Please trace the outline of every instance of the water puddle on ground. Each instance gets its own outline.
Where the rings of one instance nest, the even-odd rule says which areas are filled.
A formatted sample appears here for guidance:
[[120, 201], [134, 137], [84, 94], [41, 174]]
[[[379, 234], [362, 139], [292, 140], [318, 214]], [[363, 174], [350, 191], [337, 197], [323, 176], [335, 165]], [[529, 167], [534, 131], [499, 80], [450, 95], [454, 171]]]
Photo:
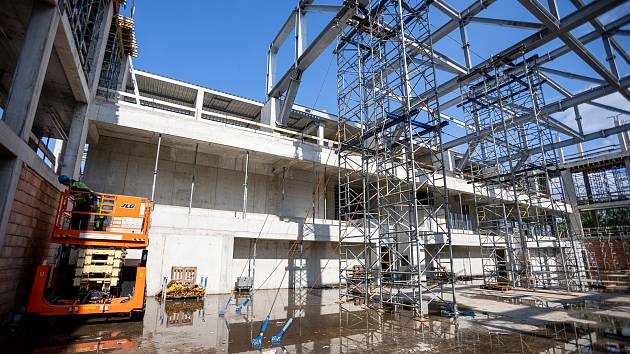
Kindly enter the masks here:
[[[414, 320], [404, 312], [398, 314], [380, 313], [360, 305], [336, 303], [338, 290], [330, 290], [303, 291], [281, 290], [276, 299], [276, 290], [257, 291], [250, 303], [238, 314], [235, 309], [244, 299], [233, 301], [224, 317], [218, 314], [227, 301], [227, 295], [207, 296], [200, 300], [167, 301], [164, 305], [154, 298], [148, 298], [145, 318], [139, 322], [129, 322], [124, 319], [91, 319], [87, 321], [63, 320], [52, 326], [40, 323], [18, 330], [1, 352], [67, 353], [92, 352], [149, 353], [238, 353], [242, 352], [285, 353], [355, 353], [370, 352], [393, 353], [604, 353], [630, 353], [630, 324], [625, 320], [595, 314], [590, 307], [575, 305], [576, 316], [593, 321], [594, 325], [559, 323], [542, 326], [528, 333], [515, 332], [513, 322], [499, 316], [480, 314], [474, 318], [461, 317], [457, 320], [436, 316], [423, 323]], [[258, 335], [263, 321], [269, 313], [270, 321], [259, 349], [252, 347], [250, 340]], [[273, 344], [270, 338], [278, 333], [289, 317], [295, 319], [280, 343]]]

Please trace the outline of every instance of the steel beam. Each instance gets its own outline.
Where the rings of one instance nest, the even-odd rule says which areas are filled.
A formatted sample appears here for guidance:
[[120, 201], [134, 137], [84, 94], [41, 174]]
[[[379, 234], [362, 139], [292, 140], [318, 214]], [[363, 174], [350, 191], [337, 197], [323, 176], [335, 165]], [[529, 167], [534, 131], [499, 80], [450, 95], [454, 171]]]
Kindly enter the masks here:
[[298, 9], [294, 9], [290, 14], [285, 22], [279, 31], [276, 36], [272, 41], [270, 45], [270, 51], [277, 53], [279, 49], [285, 41], [295, 26], [295, 14]]
[[[475, 79], [484, 74], [485, 68], [490, 67], [494, 60], [513, 60], [522, 55], [523, 51], [530, 52], [540, 47], [556, 38], [561, 33], [568, 32], [582, 25], [591, 19], [608, 11], [622, 3], [627, 2], [627, 0], [613, 0], [609, 1], [595, 1], [578, 10], [577, 10], [560, 20], [560, 29], [554, 33], [547, 28], [542, 29], [509, 47], [491, 58], [483, 61], [471, 69], [471, 73], [465, 76], [452, 78], [438, 86], [435, 91], [426, 92], [412, 102], [412, 109], [428, 99], [432, 98], [437, 94], [438, 98], [458, 89], [460, 85], [465, 84]], [[555, 50], [541, 58], [539, 64], [547, 62], [571, 50], [566, 45]], [[630, 14], [619, 19], [608, 25], [606, 29], [610, 31], [621, 26], [630, 20]], [[585, 43], [593, 40], [600, 35], [595, 31], [580, 38]]]
[[539, 71], [545, 72], [551, 74], [553, 74], [564, 77], [574, 79], [585, 81], [597, 84], [602, 84], [607, 81], [596, 78], [593, 78], [589, 76], [581, 75], [576, 73], [568, 72], [560, 70], [539, 66]]
[[[630, 55], [625, 51], [623, 46], [619, 42], [613, 38], [609, 38], [613, 47], [617, 50], [624, 60], [630, 65]], [[593, 26], [597, 32], [603, 36], [605, 36], [606, 32], [605, 26], [596, 18], [590, 21]], [[579, 9], [586, 5], [584, 3], [582, 0], [570, 0], [576, 8]]]
[[307, 12], [328, 13], [334, 13], [338, 12], [342, 10], [343, 6], [337, 5], [314, 5], [310, 4], [312, 5], [306, 5], [302, 7], [303, 11]]
[[[620, 92], [626, 99], [630, 101], [630, 93], [626, 90], [621, 88], [618, 78], [601, 64], [597, 59], [580, 41], [567, 31], [563, 31], [559, 22], [555, 17], [536, 0], [518, 0], [524, 7], [544, 24], [546, 28], [550, 30], [554, 35], [558, 37], [567, 45], [586, 63], [595, 71]], [[606, 2], [619, 5], [626, 1], [615, 1], [611, 0]], [[588, 21], [592, 21], [596, 16], [588, 18]], [[588, 12], [584, 17], [588, 17]], [[604, 1], [599, 2], [604, 4]]]
[[[612, 22], [605, 26], [605, 34], [612, 35], [618, 31], [621, 27], [626, 25], [630, 23], [630, 14], [627, 14]], [[553, 60], [571, 51], [571, 50], [567, 45], [563, 45], [540, 57], [539, 64], [543, 64]], [[578, 38], [582, 44], [586, 44], [591, 42], [601, 37], [600, 33], [595, 30]]]
[[[543, 146], [544, 151], [549, 151], [553, 149], [559, 149], [561, 148], [575, 145], [579, 143], [582, 143], [601, 138], [603, 138], [626, 131], [630, 131], [630, 123], [625, 124], [605, 129], [595, 132], [583, 135], [581, 138], [573, 138], [549, 144]], [[534, 149], [530, 149], [526, 151], [526, 155], [527, 154], [535, 153], [540, 151], [540, 147]]]
[[[615, 92], [617, 89], [610, 84], [605, 84], [600, 86], [590, 89], [574, 95], [573, 97], [567, 98], [551, 103], [547, 104], [540, 109], [539, 116], [549, 115], [555, 113], [561, 112], [569, 108], [597, 99]], [[508, 128], [531, 120], [535, 116], [528, 114], [513, 119], [505, 123]], [[469, 137], [465, 136], [444, 143], [443, 145], [445, 149], [450, 149], [468, 142]], [[492, 129], [488, 128], [479, 131], [477, 134], [480, 138], [492, 134]], [[623, 78], [620, 82], [622, 87], [626, 88], [630, 86], [630, 75]]]
[[[538, 74], [546, 80], [546, 81], [552, 88], [566, 97], [573, 97], [573, 94], [563, 87], [557, 82], [542, 73]], [[608, 110], [618, 113], [630, 115], [630, 111], [622, 109], [608, 105], [592, 101], [585, 103], [590, 105]]]
[[460, 17], [460, 14], [458, 10], [454, 7], [449, 4], [444, 0], [433, 0], [432, 5], [445, 14], [455, 20], [459, 21]]
[[479, 17], [475, 16], [468, 19], [469, 22], [480, 23], [495, 25], [503, 27], [507, 27], [522, 28], [539, 30], [544, 26], [540, 23], [533, 22], [512, 20], [498, 19], [493, 18]]
[[442, 26], [432, 33], [431, 39], [434, 44], [448, 35], [453, 31], [459, 27], [461, 21], [465, 22], [470, 18], [476, 15], [485, 9], [489, 6], [496, 2], [496, 0], [475, 0], [472, 4], [462, 11], [460, 13], [459, 19], [453, 19], [448, 22]]
[[[279, 98], [288, 88], [297, 71], [305, 71], [315, 60], [335, 39], [338, 33], [343, 30], [347, 24], [348, 19], [354, 14], [354, 8], [351, 3], [345, 3], [342, 8], [324, 28], [320, 33], [304, 51], [298, 59], [287, 71], [268, 93], [269, 97]], [[358, 0], [358, 2], [364, 6], [368, 4], [368, 0]]]

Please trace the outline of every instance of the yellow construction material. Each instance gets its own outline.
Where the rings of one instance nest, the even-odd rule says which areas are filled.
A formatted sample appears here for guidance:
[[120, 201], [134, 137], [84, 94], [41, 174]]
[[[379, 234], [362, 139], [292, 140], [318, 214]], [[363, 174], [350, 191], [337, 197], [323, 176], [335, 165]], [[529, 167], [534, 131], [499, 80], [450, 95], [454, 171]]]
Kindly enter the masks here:
[[122, 44], [125, 55], [130, 55], [137, 58], [138, 53], [137, 40], [136, 42], [134, 19], [130, 18], [120, 15], [118, 15], [117, 17], [118, 25], [119, 29], [120, 27]]
[[178, 298], [195, 297], [199, 297], [204, 296], [205, 292], [204, 288], [197, 286], [187, 286], [176, 282], [172, 282], [167, 286], [166, 293], [166, 298]]

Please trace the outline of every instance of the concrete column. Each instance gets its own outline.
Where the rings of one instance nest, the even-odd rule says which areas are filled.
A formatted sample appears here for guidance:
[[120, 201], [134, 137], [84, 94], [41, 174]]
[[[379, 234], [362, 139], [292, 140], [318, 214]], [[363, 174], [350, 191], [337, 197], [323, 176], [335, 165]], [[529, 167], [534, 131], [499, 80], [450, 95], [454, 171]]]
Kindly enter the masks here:
[[[628, 143], [626, 140], [626, 136], [623, 131], [622, 133], [617, 134], [619, 146], [621, 151], [628, 151]], [[614, 117], [614, 124], [617, 128], [620, 124], [619, 119], [619, 115], [618, 115]]]
[[61, 174], [69, 176], [71, 178], [78, 179], [80, 174], [80, 169], [82, 154], [86, 141], [88, 129], [88, 124], [87, 113], [89, 108], [89, 104], [77, 102], [74, 109], [70, 131], [68, 136], [68, 140], [65, 147], [63, 160], [60, 167]]
[[318, 143], [320, 146], [324, 146], [324, 129], [325, 127], [323, 123], [319, 123], [317, 131]]
[[87, 139], [89, 124], [89, 120], [87, 116], [90, 105], [94, 98], [97, 90], [110, 28], [113, 14], [113, 2], [110, 2], [105, 12], [103, 20], [99, 29], [99, 35], [95, 46], [96, 50], [93, 68], [88, 75], [88, 83], [90, 92], [89, 103], [85, 103], [77, 102], [74, 109], [70, 130], [66, 144], [60, 169], [60, 173], [68, 176], [74, 179], [78, 179], [80, 175], [80, 170], [84, 147]]
[[197, 120], [201, 119], [202, 117], [203, 104], [204, 96], [204, 91], [202, 90], [198, 90], [196, 99], [196, 103], [195, 108], [196, 106], [196, 112], [195, 116]]
[[6, 230], [15, 195], [20, 174], [21, 174], [22, 163], [18, 157], [0, 155], [0, 195], [2, 196], [0, 199], [0, 248], [3, 246], [6, 235]]
[[444, 165], [447, 172], [454, 172], [454, 167], [453, 156], [450, 150], [445, 150], [444, 153]]
[[581, 235], [583, 232], [580, 214], [578, 207], [578, 203], [576, 190], [574, 182], [570, 170], [562, 170], [561, 173], [561, 180], [563, 185], [563, 189], [565, 194], [566, 202], [570, 204], [573, 212], [569, 214], [570, 229], [573, 235]]
[[[276, 121], [278, 113], [279, 99], [270, 97], [262, 109], [261, 114], [261, 123], [269, 125], [272, 127], [276, 127]], [[262, 131], [272, 132], [272, 129], [263, 128]]]
[[123, 91], [126, 89], [126, 85], [128, 80], [130, 65], [129, 57], [128, 56], [124, 56], [121, 61], [121, 72], [118, 78], [118, 82], [117, 87], [118, 90]]
[[35, 0], [24, 41], [13, 77], [4, 114], [4, 121], [14, 132], [24, 140], [28, 141], [37, 109], [38, 103], [60, 18], [60, 13], [56, 6], [46, 4]]

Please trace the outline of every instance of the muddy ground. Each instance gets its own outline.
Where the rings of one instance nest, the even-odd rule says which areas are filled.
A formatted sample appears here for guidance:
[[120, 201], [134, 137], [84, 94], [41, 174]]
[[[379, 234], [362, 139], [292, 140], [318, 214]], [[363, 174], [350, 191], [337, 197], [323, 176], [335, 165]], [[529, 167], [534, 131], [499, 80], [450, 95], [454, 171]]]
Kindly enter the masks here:
[[[362, 352], [402, 353], [630, 353], [630, 296], [626, 293], [591, 293], [579, 295], [546, 293], [481, 291], [477, 286], [460, 287], [458, 302], [474, 308], [476, 317], [443, 318], [437, 313], [424, 322], [417, 321], [404, 311], [396, 315], [376, 311], [360, 304], [338, 304], [338, 289], [306, 291], [281, 290], [276, 297], [276, 290], [263, 290], [255, 292], [252, 302], [238, 314], [233, 301], [224, 317], [219, 315], [228, 295], [207, 296], [199, 300], [168, 301], [164, 304], [153, 298], [148, 299], [145, 317], [142, 321], [131, 322], [124, 318], [60, 319], [53, 321], [29, 321], [25, 325], [3, 328], [0, 353], [64, 353], [107, 352], [136, 353], [224, 353], [256, 352], [271, 353], [343, 353]], [[258, 334], [263, 320], [269, 314], [271, 318], [260, 348], [253, 347], [250, 340]], [[277, 334], [289, 317], [295, 319], [280, 343], [272, 343], [271, 337]]]

